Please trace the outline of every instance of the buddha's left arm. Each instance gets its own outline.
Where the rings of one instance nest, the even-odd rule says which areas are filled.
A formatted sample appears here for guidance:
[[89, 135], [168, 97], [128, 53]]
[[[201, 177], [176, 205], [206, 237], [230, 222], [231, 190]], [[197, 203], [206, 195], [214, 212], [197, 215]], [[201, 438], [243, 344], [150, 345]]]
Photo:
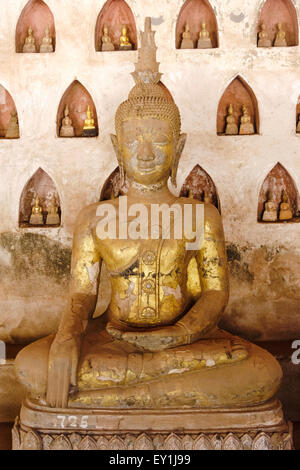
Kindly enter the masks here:
[[186, 314], [186, 315], [179, 320], [176, 325], [181, 326], [185, 329], [190, 342], [194, 342], [210, 330], [216, 326], [228, 302], [229, 288], [226, 253], [225, 242], [222, 223], [220, 215], [217, 209], [210, 204], [205, 205], [204, 224], [204, 240], [202, 245], [196, 256], [201, 286], [201, 297]]

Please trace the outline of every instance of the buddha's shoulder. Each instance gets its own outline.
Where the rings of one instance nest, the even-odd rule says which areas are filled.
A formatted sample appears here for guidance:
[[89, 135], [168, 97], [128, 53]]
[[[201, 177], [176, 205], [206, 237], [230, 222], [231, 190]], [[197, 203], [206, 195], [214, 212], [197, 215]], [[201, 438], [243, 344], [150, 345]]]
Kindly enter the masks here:
[[188, 204], [192, 204], [195, 206], [199, 206], [203, 208], [204, 212], [204, 217], [207, 218], [211, 218], [222, 219], [218, 210], [213, 204], [204, 202], [197, 199], [191, 198], [182, 197], [178, 197], [177, 201], [176, 202], [178, 201], [179, 204], [183, 206]]

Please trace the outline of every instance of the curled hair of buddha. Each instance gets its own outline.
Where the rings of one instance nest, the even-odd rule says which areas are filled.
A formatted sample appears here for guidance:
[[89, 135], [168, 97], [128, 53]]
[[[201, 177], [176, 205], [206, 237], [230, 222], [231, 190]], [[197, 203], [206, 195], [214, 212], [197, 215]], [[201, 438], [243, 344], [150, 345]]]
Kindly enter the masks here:
[[131, 119], [152, 118], [164, 120], [170, 123], [175, 140], [178, 141], [180, 134], [181, 123], [179, 110], [173, 100], [169, 98], [163, 89], [159, 84], [161, 73], [159, 73], [159, 65], [156, 59], [156, 47], [154, 37], [155, 33], [151, 28], [151, 20], [149, 17], [145, 19], [145, 30], [141, 34], [141, 46], [138, 51], [138, 61], [135, 65], [135, 70], [132, 74], [136, 84], [130, 92], [127, 100], [120, 105], [116, 113], [115, 120], [115, 124], [117, 135], [120, 134], [122, 123]]
[[163, 120], [168, 121], [172, 129], [173, 135], [176, 141], [179, 139], [181, 124], [180, 114], [178, 108], [174, 102], [166, 97], [166, 95], [161, 86], [154, 84], [148, 84], [138, 83], [131, 91], [127, 100], [120, 105], [117, 111], [115, 119], [115, 125], [117, 134], [119, 134], [121, 130], [121, 126], [123, 122], [131, 119], [148, 118], [162, 119]]

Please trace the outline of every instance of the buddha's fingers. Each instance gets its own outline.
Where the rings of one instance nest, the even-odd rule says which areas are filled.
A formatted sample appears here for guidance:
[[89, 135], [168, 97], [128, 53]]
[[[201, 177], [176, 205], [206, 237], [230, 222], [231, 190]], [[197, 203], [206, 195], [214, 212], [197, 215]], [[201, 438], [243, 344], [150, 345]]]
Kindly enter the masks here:
[[68, 358], [56, 360], [49, 368], [48, 382], [47, 393], [47, 401], [51, 407], [62, 408], [67, 407], [70, 382], [71, 363]]
[[70, 376], [71, 376], [70, 380], [71, 386], [72, 384], [75, 388], [77, 384], [77, 377], [78, 359], [78, 353], [76, 349], [73, 349], [72, 357], [71, 372]]

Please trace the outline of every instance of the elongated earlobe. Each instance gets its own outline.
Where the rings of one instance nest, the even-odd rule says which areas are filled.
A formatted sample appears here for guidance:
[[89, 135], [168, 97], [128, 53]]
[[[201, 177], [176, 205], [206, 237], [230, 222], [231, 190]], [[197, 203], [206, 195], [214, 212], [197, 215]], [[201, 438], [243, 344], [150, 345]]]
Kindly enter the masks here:
[[120, 184], [121, 188], [124, 184], [125, 182], [125, 177], [123, 161], [121, 155], [120, 151], [119, 146], [118, 140], [116, 135], [112, 134], [110, 134], [112, 144], [118, 161], [120, 173]]
[[186, 134], [181, 134], [178, 140], [176, 148], [175, 153], [174, 159], [171, 172], [171, 182], [174, 187], [177, 187], [177, 175], [179, 160], [181, 156], [182, 152], [184, 148], [187, 136]]

